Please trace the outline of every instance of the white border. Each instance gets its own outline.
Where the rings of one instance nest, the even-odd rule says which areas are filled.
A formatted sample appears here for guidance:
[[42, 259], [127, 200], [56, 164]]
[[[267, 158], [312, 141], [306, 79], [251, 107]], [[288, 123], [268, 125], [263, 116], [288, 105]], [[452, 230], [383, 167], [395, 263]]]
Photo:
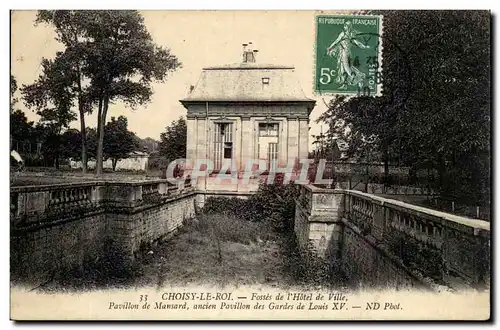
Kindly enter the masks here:
[[[494, 14], [499, 12], [499, 1], [471, 1], [463, 0], [445, 1], [423, 0], [416, 2], [407, 2], [384, 0], [376, 2], [365, 0], [359, 0], [355, 2], [341, 3], [328, 0], [316, 0], [310, 1], [290, 0], [285, 2], [277, 1], [273, 3], [268, 0], [254, 0], [250, 2], [235, 2], [220, 0], [203, 1], [197, 0], [191, 0], [174, 3], [161, 2], [162, 9], [282, 9], [306, 9], [310, 10], [327, 9], [350, 9], [369, 8], [376, 6], [382, 9], [494, 9]], [[128, 9], [132, 8], [143, 9], [158, 9], [160, 2], [153, 0], [143, 0], [139, 2], [130, 0], [114, 1], [92, 0], [69, 2], [61, 0], [53, 1], [17, 0], [16, 1], [8, 0], [1, 3], [2, 10], [2, 45], [10, 45], [10, 16], [9, 9], [65, 8], [78, 9], [105, 9], [114, 8]], [[2, 259], [3, 268], [2, 275], [2, 329], [15, 327], [13, 323], [9, 321], [10, 296], [9, 279], [9, 240], [3, 240]], [[3, 52], [4, 73], [2, 81], [3, 101], [4, 107], [7, 107], [9, 100], [7, 76], [10, 66], [6, 64], [10, 59], [10, 47], [6, 46]], [[9, 130], [9, 122], [6, 109], [3, 113], [5, 120], [0, 121], [0, 131], [5, 133], [0, 142], [5, 155], [8, 149], [7, 139]], [[350, 329], [354, 324], [330, 323], [314, 323], [315, 327], [331, 329], [332, 325], [339, 329]], [[2, 193], [5, 213], [9, 209], [8, 200], [9, 189], [8, 176], [4, 174], [5, 184]], [[469, 324], [449, 323], [447, 324], [426, 324], [430, 329], [445, 327], [461, 328]], [[374, 327], [384, 327], [388, 324], [373, 323], [361, 324], [357, 323], [356, 328], [370, 329]], [[92, 329], [110, 329], [115, 324], [101, 324], [83, 325], [83, 328], [92, 326]], [[267, 325], [260, 325], [264, 328], [287, 327], [291, 324], [274, 323]], [[4, 236], [9, 232], [9, 223], [8, 216], [3, 218]], [[4, 173], [8, 173], [9, 167], [5, 157], [1, 164]], [[496, 133], [494, 148], [500, 145], [500, 134]], [[492, 36], [495, 40], [493, 46], [498, 45], [499, 39], [492, 29]], [[497, 83], [492, 95], [500, 95], [500, 88]], [[494, 201], [496, 205], [500, 205], [500, 194], [496, 194]], [[231, 326], [236, 324], [219, 324], [208, 325], [217, 328], [221, 326]], [[495, 265], [499, 264], [498, 257], [500, 253], [494, 253]], [[143, 328], [143, 324], [129, 324], [133, 328]], [[182, 328], [189, 328], [200, 324], [183, 324]], [[237, 324], [238, 328], [249, 328], [249, 324]], [[69, 328], [69, 324], [57, 324], [61, 328]], [[181, 327], [171, 323], [164, 325], [174, 328]], [[35, 329], [43, 325], [29, 324]], [[495, 123], [498, 123], [500, 116], [496, 115]], [[297, 325], [307, 327], [307, 324], [302, 323]], [[500, 226], [496, 226], [495, 234], [499, 230]], [[496, 154], [496, 149], [491, 152], [492, 156]], [[497, 65], [495, 73], [499, 70]], [[51, 327], [52, 323], [46, 326]]]

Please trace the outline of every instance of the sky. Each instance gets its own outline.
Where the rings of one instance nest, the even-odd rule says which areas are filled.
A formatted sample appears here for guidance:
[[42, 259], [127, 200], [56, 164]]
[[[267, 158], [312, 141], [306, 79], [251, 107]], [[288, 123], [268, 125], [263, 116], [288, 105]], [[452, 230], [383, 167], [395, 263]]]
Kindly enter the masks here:
[[[125, 115], [128, 119], [129, 129], [142, 138], [150, 137], [159, 140], [160, 134], [173, 120], [186, 115], [186, 110], [178, 101], [187, 96], [190, 85], [195, 85], [199, 78], [203, 67], [241, 62], [242, 43], [252, 42], [255, 48], [259, 50], [257, 57], [258, 63], [293, 65], [305, 95], [317, 101], [316, 106], [310, 116], [310, 135], [319, 134], [321, 126], [314, 121], [325, 109], [330, 97], [323, 97], [313, 95], [314, 42], [315, 36], [314, 16], [320, 12], [308, 11], [141, 11], [147, 28], [156, 43], [169, 49], [182, 63], [182, 67], [170, 75], [166, 82], [153, 84], [154, 94], [150, 103], [134, 110], [119, 102], [110, 106], [107, 121], [113, 116]], [[51, 27], [44, 25], [34, 25], [36, 11], [13, 11], [11, 18], [11, 72], [15, 77], [19, 86], [33, 83], [41, 72], [41, 58], [54, 58], [56, 51], [64, 49], [55, 39], [55, 33]], [[25, 112], [29, 120], [36, 121], [38, 116], [18, 101], [17, 107]], [[95, 127], [97, 121], [95, 112], [86, 118], [87, 126]], [[79, 121], [74, 121], [70, 127], [79, 128]], [[309, 142], [311, 150], [312, 137]]]

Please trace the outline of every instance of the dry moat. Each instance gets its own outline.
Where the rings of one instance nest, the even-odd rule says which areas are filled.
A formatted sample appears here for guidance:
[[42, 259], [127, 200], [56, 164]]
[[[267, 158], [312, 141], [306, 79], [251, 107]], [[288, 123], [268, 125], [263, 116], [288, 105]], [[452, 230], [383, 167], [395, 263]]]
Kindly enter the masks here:
[[120, 269], [113, 269], [112, 261], [95, 266], [84, 267], [83, 273], [73, 274], [67, 278], [57, 278], [34, 289], [44, 291], [89, 290], [122, 287], [131, 288], [177, 286], [215, 286], [221, 288], [232, 286], [264, 285], [268, 287], [284, 288], [297, 287], [310, 288], [333, 287], [338, 288], [345, 287], [345, 282], [340, 274], [335, 274], [335, 270], [315, 258], [310, 258], [306, 255], [300, 254], [291, 233], [278, 233], [263, 222], [253, 222], [242, 220], [226, 215], [205, 215], [201, 214], [187, 222], [173, 237], [142, 249], [131, 267], [120, 273]]

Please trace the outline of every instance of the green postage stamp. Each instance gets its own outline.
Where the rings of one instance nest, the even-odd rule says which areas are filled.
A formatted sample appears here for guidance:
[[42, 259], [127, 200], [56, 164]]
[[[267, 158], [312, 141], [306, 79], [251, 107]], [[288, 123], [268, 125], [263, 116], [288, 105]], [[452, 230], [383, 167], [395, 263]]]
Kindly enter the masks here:
[[315, 69], [314, 90], [316, 94], [327, 95], [342, 94], [353, 95], [380, 96], [382, 88], [381, 56], [382, 46], [382, 16], [374, 15], [367, 16], [357, 15], [317, 15], [316, 20], [316, 30]]

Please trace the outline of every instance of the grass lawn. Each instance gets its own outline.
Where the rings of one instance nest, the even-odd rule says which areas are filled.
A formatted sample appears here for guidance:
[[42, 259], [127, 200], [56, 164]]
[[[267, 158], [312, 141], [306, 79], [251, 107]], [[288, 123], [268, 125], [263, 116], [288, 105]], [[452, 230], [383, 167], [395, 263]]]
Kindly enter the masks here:
[[90, 170], [85, 174], [82, 173], [80, 169], [76, 170], [64, 169], [57, 170], [53, 168], [27, 168], [25, 171], [20, 173], [11, 169], [10, 176], [10, 186], [17, 186], [40, 185], [45, 185], [67, 183], [74, 183], [101, 180], [116, 181], [133, 181], [160, 178], [162, 173], [158, 170], [146, 171], [118, 171], [114, 172], [108, 169], [105, 169], [103, 174], [99, 177], [96, 176], [94, 170]]
[[294, 281], [284, 270], [285, 259], [282, 250], [283, 238], [261, 223], [248, 222], [222, 215], [202, 215], [181, 229], [176, 237], [145, 252], [141, 271], [142, 275], [136, 278], [136, 285], [141, 286], [188, 285], [205, 285], [230, 286], [261, 284], [272, 286], [290, 285]]

